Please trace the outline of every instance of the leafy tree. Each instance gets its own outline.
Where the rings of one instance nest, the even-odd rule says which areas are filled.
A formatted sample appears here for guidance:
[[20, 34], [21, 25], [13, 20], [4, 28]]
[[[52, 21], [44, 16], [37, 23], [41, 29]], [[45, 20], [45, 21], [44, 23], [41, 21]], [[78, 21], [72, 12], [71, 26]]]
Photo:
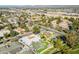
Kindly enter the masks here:
[[0, 18], [2, 15], [2, 11], [0, 14]]
[[7, 33], [3, 35], [5, 36], [5, 38], [11, 37], [9, 36], [11, 35]]
[[10, 31], [10, 34], [12, 37], [18, 35], [19, 33], [15, 31], [11, 30], [13, 31]]
[[30, 31], [27, 25], [26, 24], [25, 30], [26, 32]]
[[24, 23], [23, 23], [19, 26], [22, 28], [24, 28], [27, 33], [29, 30], [28, 26]]
[[0, 37], [0, 42], [3, 38], [4, 37]]
[[79, 20], [73, 20], [72, 25], [72, 26], [75, 31], [78, 30], [79, 26]]
[[75, 19], [72, 17], [68, 19], [69, 21], [73, 22]]
[[54, 17], [50, 17], [51, 22], [52, 21], [56, 19]]
[[9, 23], [7, 26], [10, 31], [13, 30], [12, 27], [11, 23], [10, 25]]
[[68, 17], [64, 17], [64, 19], [68, 20]]
[[61, 17], [57, 17], [54, 19], [57, 19], [57, 23], [58, 25], [61, 21]]
[[37, 25], [36, 24], [33, 28], [33, 33], [39, 33], [40, 31], [40, 27]]
[[67, 42], [67, 44], [71, 47], [73, 48], [75, 46], [78, 39], [77, 34], [74, 32], [69, 32], [66, 36], [67, 40], [66, 38]]
[[43, 15], [41, 15], [41, 22], [44, 23], [46, 22], [46, 17], [43, 13]]
[[63, 47], [63, 41], [59, 40], [61, 39], [56, 39], [58, 40], [55, 42], [55, 47], [59, 49], [62, 49]]
[[4, 28], [4, 26], [0, 26], [0, 30]]

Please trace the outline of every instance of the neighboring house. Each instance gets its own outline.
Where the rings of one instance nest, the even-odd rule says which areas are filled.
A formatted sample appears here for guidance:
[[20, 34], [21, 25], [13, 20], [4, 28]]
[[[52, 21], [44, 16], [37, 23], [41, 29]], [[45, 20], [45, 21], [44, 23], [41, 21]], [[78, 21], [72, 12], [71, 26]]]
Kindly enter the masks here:
[[32, 43], [33, 42], [39, 42], [40, 39], [41, 38], [36, 35], [32, 34], [33, 35], [25, 36], [19, 39], [19, 42], [25, 45], [26, 45], [30, 46]]
[[0, 38], [4, 37], [3, 33], [0, 33]]
[[54, 40], [58, 39], [56, 37], [59, 35], [50, 31], [44, 31], [40, 33], [43, 34], [46, 38]]
[[14, 25], [18, 26], [18, 18], [16, 17], [10, 17], [12, 18], [8, 18], [8, 22]]
[[56, 28], [57, 26], [57, 20], [55, 20], [51, 22], [53, 28]]
[[62, 28], [62, 29], [66, 29], [69, 30], [69, 26], [72, 25], [72, 22], [69, 21], [64, 19], [65, 20], [63, 20], [58, 24], [57, 25], [57, 20], [52, 21], [51, 24], [52, 22], [52, 27], [55, 28], [59, 27], [58, 26]]
[[16, 23], [16, 20], [14, 18], [10, 18], [9, 17], [8, 22], [12, 23], [10, 24]]
[[66, 29], [69, 30], [69, 25], [73, 25], [71, 24], [73, 23], [67, 20], [62, 20], [61, 24], [60, 22], [59, 25], [62, 29]]
[[21, 34], [25, 33], [25, 29], [19, 27], [13, 30]]
[[10, 33], [10, 31], [5, 29], [2, 29], [0, 32], [0, 37], [4, 37], [4, 34], [9, 33]]

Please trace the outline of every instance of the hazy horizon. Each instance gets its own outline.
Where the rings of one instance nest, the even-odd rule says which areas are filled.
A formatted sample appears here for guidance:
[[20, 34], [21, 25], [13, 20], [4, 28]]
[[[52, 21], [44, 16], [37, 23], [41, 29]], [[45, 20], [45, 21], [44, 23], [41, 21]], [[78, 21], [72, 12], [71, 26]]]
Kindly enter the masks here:
[[79, 5], [0, 5], [0, 8], [79, 8]]

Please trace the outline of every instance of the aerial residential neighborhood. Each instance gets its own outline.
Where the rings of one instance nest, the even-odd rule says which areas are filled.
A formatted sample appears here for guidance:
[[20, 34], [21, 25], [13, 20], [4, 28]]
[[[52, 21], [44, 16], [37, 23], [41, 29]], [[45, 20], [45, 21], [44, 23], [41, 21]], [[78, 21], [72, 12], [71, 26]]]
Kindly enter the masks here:
[[79, 6], [63, 6], [65, 7], [59, 6], [41, 6], [38, 5], [34, 6], [10, 6], [6, 7], [4, 6], [0, 7], [0, 54], [79, 54]]

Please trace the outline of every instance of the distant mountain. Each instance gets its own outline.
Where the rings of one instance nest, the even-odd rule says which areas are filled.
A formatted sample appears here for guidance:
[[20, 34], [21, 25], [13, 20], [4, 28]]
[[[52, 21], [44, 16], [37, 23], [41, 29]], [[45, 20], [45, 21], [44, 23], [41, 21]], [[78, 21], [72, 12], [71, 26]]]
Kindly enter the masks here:
[[79, 5], [0, 5], [0, 8], [79, 8]]

